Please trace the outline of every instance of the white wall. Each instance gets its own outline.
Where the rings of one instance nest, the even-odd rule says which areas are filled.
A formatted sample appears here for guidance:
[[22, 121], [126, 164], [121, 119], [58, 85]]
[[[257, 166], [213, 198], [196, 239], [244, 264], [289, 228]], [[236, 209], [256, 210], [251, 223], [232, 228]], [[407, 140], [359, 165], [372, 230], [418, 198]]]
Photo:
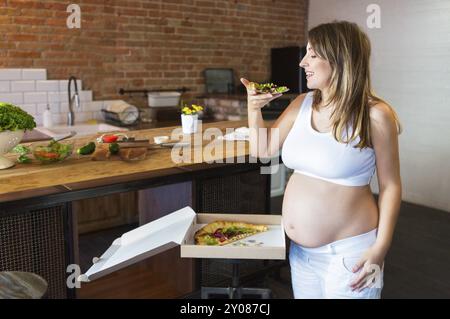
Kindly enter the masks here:
[[[401, 171], [403, 186], [403, 200], [444, 210], [450, 212], [450, 0], [310, 0], [309, 15], [309, 28], [324, 22], [329, 22], [336, 19], [356, 22], [367, 32], [372, 42], [372, 78], [376, 93], [388, 101], [396, 110], [404, 127], [404, 131], [400, 138]], [[381, 29], [368, 29], [366, 21], [370, 14], [365, 11], [370, 3], [378, 4], [381, 8]], [[374, 192], [378, 192], [378, 188], [376, 178], [371, 185]]]

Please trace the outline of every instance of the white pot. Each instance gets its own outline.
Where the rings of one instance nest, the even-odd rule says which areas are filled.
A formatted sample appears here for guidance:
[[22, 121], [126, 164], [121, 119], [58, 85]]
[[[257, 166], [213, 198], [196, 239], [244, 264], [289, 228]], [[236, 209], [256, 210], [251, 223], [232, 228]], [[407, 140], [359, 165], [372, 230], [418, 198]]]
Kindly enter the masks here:
[[24, 134], [24, 130], [18, 130], [14, 131], [6, 131], [0, 132], [0, 169], [8, 168], [14, 166], [14, 162], [2, 156], [2, 155], [7, 153], [12, 150], [15, 146], [19, 144], [22, 139]]
[[198, 128], [198, 114], [193, 115], [189, 115], [181, 114], [182, 126], [182, 130], [184, 134], [189, 134], [196, 133]]

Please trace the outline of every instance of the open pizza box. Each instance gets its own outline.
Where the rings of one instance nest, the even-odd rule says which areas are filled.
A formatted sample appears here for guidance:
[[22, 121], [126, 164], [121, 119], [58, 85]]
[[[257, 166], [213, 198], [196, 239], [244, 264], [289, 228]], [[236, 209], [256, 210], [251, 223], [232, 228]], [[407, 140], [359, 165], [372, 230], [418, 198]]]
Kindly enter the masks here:
[[[192, 208], [188, 206], [163, 217], [143, 225], [122, 235], [121, 237], [114, 240], [112, 244], [100, 258], [94, 258], [94, 263], [88, 271], [79, 277], [79, 281], [86, 282], [91, 281], [180, 245], [181, 257], [186, 258], [209, 258], [232, 259], [272, 259], [285, 260], [285, 238], [281, 215], [220, 214], [196, 214]], [[268, 226], [268, 230], [222, 246], [212, 246], [196, 245], [194, 241], [195, 232], [207, 224], [218, 220], [227, 221], [237, 221], [255, 224], [264, 224]]]

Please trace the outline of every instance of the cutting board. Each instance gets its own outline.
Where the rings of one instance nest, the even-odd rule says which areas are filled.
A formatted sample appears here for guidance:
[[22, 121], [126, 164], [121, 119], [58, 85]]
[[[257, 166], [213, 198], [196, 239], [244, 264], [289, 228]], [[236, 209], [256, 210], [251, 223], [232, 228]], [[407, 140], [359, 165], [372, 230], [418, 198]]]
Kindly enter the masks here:
[[39, 131], [33, 129], [32, 131], [27, 130], [24, 135], [22, 139], [21, 143], [25, 143], [39, 141], [51, 140], [52, 138], [49, 136]]

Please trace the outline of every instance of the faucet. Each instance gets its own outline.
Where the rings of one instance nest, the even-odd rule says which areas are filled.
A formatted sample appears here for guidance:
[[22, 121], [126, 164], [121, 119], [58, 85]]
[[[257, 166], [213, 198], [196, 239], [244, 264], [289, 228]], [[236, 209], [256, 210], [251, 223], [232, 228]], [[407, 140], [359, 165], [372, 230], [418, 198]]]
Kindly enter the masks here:
[[[69, 111], [67, 115], [67, 122], [68, 126], [73, 126], [74, 124], [74, 117], [73, 104], [74, 106], [74, 103], [78, 110], [80, 107], [80, 102], [79, 93], [77, 85], [77, 80], [75, 76], [70, 76], [68, 83], [68, 99]], [[71, 86], [72, 80], [74, 83], [75, 91], [73, 96], [72, 97], [71, 90]]]

